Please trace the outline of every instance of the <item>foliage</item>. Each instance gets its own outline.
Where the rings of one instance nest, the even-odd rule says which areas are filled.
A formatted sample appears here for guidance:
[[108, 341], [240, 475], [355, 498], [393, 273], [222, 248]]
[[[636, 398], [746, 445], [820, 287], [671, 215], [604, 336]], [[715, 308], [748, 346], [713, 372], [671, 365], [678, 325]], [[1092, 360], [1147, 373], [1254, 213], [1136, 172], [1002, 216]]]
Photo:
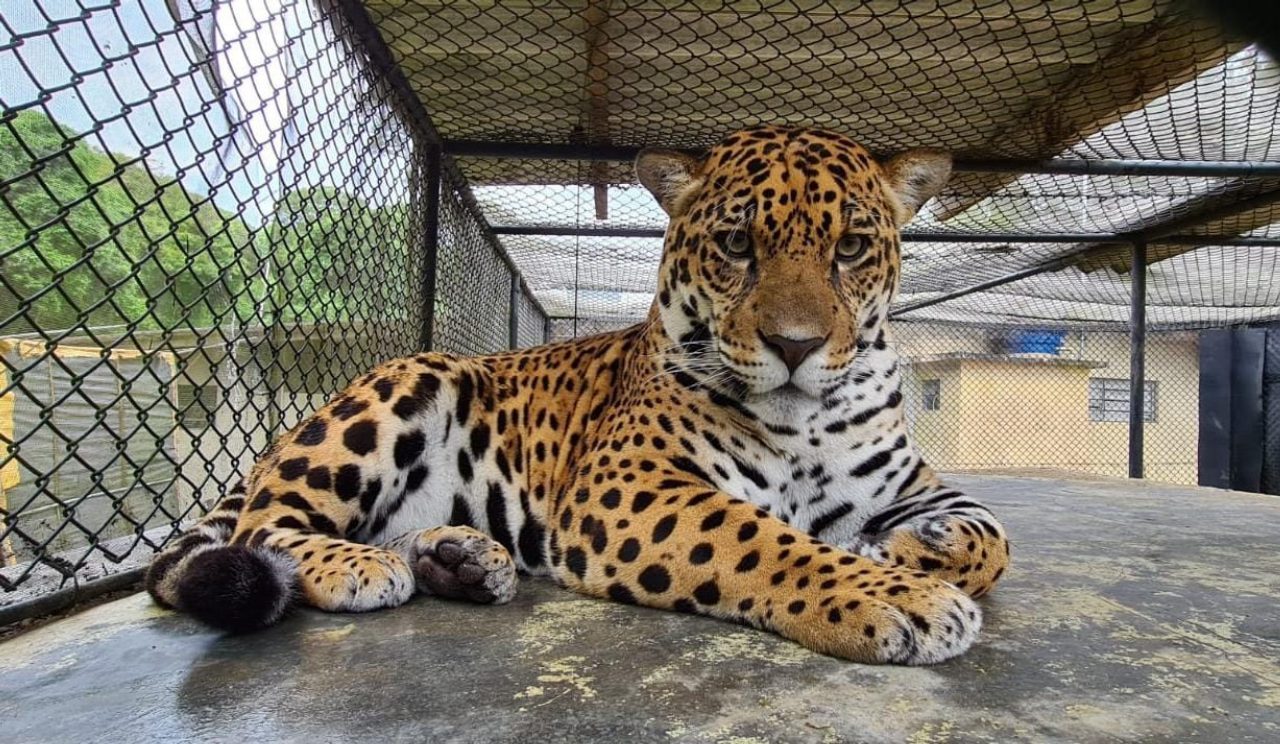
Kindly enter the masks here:
[[[403, 309], [407, 298], [386, 296], [395, 287], [404, 287], [409, 253], [403, 240], [404, 208], [376, 209], [330, 187], [287, 191], [267, 225], [255, 232], [238, 215], [221, 211], [208, 197], [188, 191], [177, 179], [140, 160], [96, 149], [79, 136], [38, 111], [23, 111], [0, 127], [0, 182], [9, 184], [0, 188], [0, 323], [26, 303], [27, 310], [0, 329], [0, 333], [125, 325], [147, 330], [211, 327], [237, 321], [250, 324], [339, 322], [355, 318], [357, 306], [379, 311], [388, 306]], [[388, 272], [400, 281], [386, 282]]]
[[183, 324], [204, 326], [221, 323], [239, 297], [241, 312], [247, 312], [246, 283], [257, 267], [247, 250], [251, 233], [239, 218], [222, 213], [207, 198], [187, 192], [178, 181], [118, 155], [98, 151], [40, 112], [24, 111], [0, 129], [0, 180], [12, 181], [0, 200], [0, 266], [6, 285], [0, 304], [8, 313], [18, 305], [18, 298], [34, 298], [19, 325], [50, 330], [82, 325], [99, 326], [135, 323], [142, 328], [174, 327]]
[[404, 208], [373, 209], [350, 195], [329, 187], [293, 190], [277, 206], [272, 224], [267, 231], [272, 276], [278, 278], [275, 306], [282, 307], [283, 321], [303, 323], [340, 322], [361, 319], [389, 320], [392, 314], [403, 314], [413, 301], [408, 297], [395, 295], [397, 289], [416, 291], [416, 284], [405, 279], [412, 276], [409, 247], [404, 239], [406, 214]]

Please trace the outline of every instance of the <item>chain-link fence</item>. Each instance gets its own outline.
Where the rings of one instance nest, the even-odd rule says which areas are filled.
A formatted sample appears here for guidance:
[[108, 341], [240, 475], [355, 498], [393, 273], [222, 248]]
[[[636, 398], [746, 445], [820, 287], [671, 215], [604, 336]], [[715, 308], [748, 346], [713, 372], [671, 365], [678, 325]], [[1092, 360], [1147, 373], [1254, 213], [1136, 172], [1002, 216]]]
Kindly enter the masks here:
[[485, 224], [457, 171], [441, 167], [431, 136], [335, 7], [296, 2], [258, 4], [179, 1], [14, 0], [0, 14], [0, 435], [0, 605], [21, 606], [62, 586], [138, 567], [185, 523], [217, 501], [269, 442], [370, 366], [430, 346], [459, 353], [491, 352], [547, 340], [548, 319]]
[[[641, 146], [704, 148], [729, 130], [760, 122], [823, 126], [854, 135], [878, 154], [924, 145], [956, 152], [957, 176], [905, 229], [896, 333], [906, 361], [909, 414], [926, 457], [943, 470], [1064, 472], [1231, 485], [1237, 445], [1265, 447], [1258, 489], [1280, 481], [1275, 373], [1280, 363], [1231, 335], [1280, 321], [1280, 69], [1267, 55], [1179, 5], [1159, 0], [925, 0], [900, 3], [815, 0], [507, 3], [411, 0], [9, 0], [0, 19], [0, 392], [0, 606], [135, 566], [220, 496], [273, 438], [374, 362], [426, 348], [479, 354], [620, 328], [644, 318], [654, 289], [666, 218], [635, 180], [627, 162]], [[1259, 385], [1250, 420], [1245, 388], [1219, 385], [1252, 363]]]

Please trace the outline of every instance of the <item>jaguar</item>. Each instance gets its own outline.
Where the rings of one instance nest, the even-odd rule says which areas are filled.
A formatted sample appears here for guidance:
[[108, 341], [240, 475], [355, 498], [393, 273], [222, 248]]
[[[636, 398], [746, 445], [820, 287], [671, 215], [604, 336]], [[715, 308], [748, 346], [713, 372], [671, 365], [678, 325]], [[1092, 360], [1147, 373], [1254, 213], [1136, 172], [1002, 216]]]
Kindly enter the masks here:
[[298, 602], [332, 612], [357, 612], [397, 606], [419, 593], [485, 604], [512, 600], [520, 573], [549, 576], [567, 589], [618, 602], [710, 616], [773, 632], [822, 653], [862, 662], [928, 664], [954, 657], [973, 645], [982, 623], [976, 599], [991, 591], [1010, 561], [1006, 532], [987, 507], [940, 481], [913, 443], [903, 409], [903, 369], [888, 326], [900, 275], [900, 229], [948, 180], [952, 161], [946, 152], [916, 148], [881, 160], [843, 134], [804, 128], [760, 126], [731, 134], [702, 154], [647, 148], [636, 157], [636, 175], [669, 217], [654, 301], [644, 322], [624, 330], [528, 349], [471, 358], [434, 352], [388, 361], [360, 378], [278, 440], [212, 509], [152, 560], [145, 584], [155, 600], [227, 631], [244, 632], [272, 625]]

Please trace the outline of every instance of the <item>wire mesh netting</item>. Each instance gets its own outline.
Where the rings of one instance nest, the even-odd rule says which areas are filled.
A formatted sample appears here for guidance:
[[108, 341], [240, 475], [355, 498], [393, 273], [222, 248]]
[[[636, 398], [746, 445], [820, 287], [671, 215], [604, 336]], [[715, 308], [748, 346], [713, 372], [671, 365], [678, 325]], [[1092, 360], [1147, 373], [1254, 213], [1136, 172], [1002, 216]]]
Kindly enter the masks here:
[[517, 282], [515, 292], [515, 306], [513, 310], [515, 316], [515, 328], [514, 347], [523, 349], [541, 345], [550, 340], [550, 327], [549, 320], [541, 306], [534, 301], [528, 291]]
[[650, 305], [667, 219], [624, 162], [641, 146], [704, 148], [731, 130], [761, 122], [827, 127], [852, 135], [881, 155], [920, 145], [953, 150], [959, 172], [904, 230], [902, 280], [896, 309], [917, 437], [929, 458], [944, 469], [1068, 471], [1109, 476], [1128, 473], [1132, 244], [1145, 246], [1146, 376], [1142, 389], [1146, 477], [1196, 483], [1200, 372], [1197, 330], [1280, 320], [1280, 232], [1280, 68], [1262, 52], [1181, 5], [1157, 0], [841, 2], [827, 0], [511, 3], [373, 2], [368, 12], [409, 85], [424, 103], [491, 225], [551, 317], [552, 338], [569, 338], [615, 329], [644, 318]]
[[5, 5], [0, 28], [0, 433], [5, 445], [0, 471], [0, 604], [14, 603], [78, 581], [135, 566], [227, 491], [268, 443], [368, 367], [420, 349], [427, 303], [433, 303], [435, 347], [464, 354], [509, 349], [515, 329], [523, 346], [543, 342], [548, 331], [545, 314], [521, 284], [473, 208], [463, 206], [464, 185], [447, 173], [441, 191], [437, 292], [424, 284], [427, 182], [421, 133], [390, 89], [380, 82], [335, 10], [301, 3], [103, 2], [88, 0], [20, 0]]
[[[1211, 245], [1213, 237], [1273, 238], [1278, 212], [1280, 69], [1263, 53], [1178, 4], [1149, 0], [860, 3], [800, 0], [748, 3], [686, 2], [445, 3], [373, 1], [366, 4], [386, 44], [447, 143], [472, 156], [457, 160], [497, 232], [520, 232], [512, 254], [555, 316], [610, 318], [643, 314], [655, 255], [665, 218], [612, 153], [650, 145], [704, 148], [730, 129], [763, 121], [830, 127], [853, 135], [881, 154], [921, 145], [952, 149], [962, 170], [907, 228], [904, 307], [1056, 260], [1060, 271], [1018, 288], [1056, 303], [1066, 293], [1081, 306], [1051, 305], [1040, 315], [1010, 289], [974, 297], [976, 305], [1012, 319], [1125, 322], [1128, 303], [1114, 291], [1127, 283], [1127, 247], [1116, 242], [1144, 235], [1156, 265], [1153, 325], [1184, 328], [1274, 318], [1278, 299], [1271, 247]], [[1025, 172], [1005, 165], [1045, 159], [1082, 163], [1133, 159], [1170, 165], [1209, 161], [1271, 166], [1269, 179], [1250, 169], [1190, 170], [1164, 175]], [[626, 309], [598, 296], [605, 289], [640, 294]], [[562, 154], [596, 148], [591, 160], [544, 157], [556, 145]], [[957, 320], [957, 312], [921, 311], [916, 317]], [[987, 233], [1015, 238], [972, 242]]]
[[435, 319], [436, 340], [441, 348], [465, 354], [484, 354], [510, 348], [509, 319], [519, 308], [512, 308], [510, 292], [512, 275], [482, 226], [464, 204], [455, 189], [445, 189], [440, 208], [440, 246], [437, 261], [437, 285], [439, 293]]
[[[1044, 158], [1068, 147], [1079, 157], [1159, 157], [1215, 159], [1224, 154], [1219, 143], [1173, 138], [1166, 123], [1190, 112], [1222, 116], [1196, 97], [1146, 111], [1146, 102], [1220, 65], [1245, 45], [1225, 37], [1214, 24], [1175, 11], [1165, 0], [1014, 0], [875, 2], [808, 0], [621, 2], [435, 2], [431, 0], [373, 0], [364, 4], [445, 138], [529, 143], [598, 142], [620, 145], [703, 146], [723, 135], [726, 126], [765, 120], [829, 127], [855, 133], [874, 150], [890, 151], [925, 142], [962, 153]], [[1266, 112], [1255, 122], [1248, 108], [1232, 111], [1234, 158], [1262, 161], [1275, 153]], [[1103, 119], [1139, 119], [1146, 138], [1123, 131], [1070, 143], [1072, 125]], [[1206, 90], [1227, 89], [1251, 100], [1244, 74], [1231, 67], [1197, 85]]]
[[853, 135], [880, 155], [922, 145], [953, 150], [958, 173], [904, 230], [902, 282], [895, 313], [907, 370], [909, 413], [924, 452], [940, 469], [1126, 474], [1128, 467], [1133, 244], [1145, 246], [1146, 373], [1141, 383], [1146, 477], [1194, 484], [1202, 414], [1201, 330], [1280, 322], [1280, 68], [1264, 53], [1178, 3], [1161, 0], [845, 0], [476, 2], [462, 0], [12, 0], [0, 18], [0, 431], [0, 605], [138, 563], [227, 490], [270, 440], [369, 366], [425, 347], [480, 354], [617, 329], [643, 319], [651, 304], [666, 219], [626, 162], [640, 146], [703, 148], [733, 129], [764, 122], [825, 127]]

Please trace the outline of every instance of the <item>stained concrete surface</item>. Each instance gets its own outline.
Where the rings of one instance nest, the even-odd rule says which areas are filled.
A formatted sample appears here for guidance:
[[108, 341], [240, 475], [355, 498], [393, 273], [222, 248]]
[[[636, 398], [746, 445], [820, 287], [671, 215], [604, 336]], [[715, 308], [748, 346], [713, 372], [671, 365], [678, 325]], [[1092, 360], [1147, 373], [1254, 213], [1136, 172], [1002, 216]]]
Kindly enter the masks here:
[[605, 741], [783, 742], [798, 741], [1280, 741], [1280, 499], [1230, 492], [1105, 481], [957, 476], [952, 481], [990, 502], [1008, 526], [1015, 542], [1013, 567], [999, 591], [986, 602], [986, 627], [977, 647], [958, 660], [930, 668], [870, 667], [822, 657], [777, 637], [727, 623], [580, 598], [543, 581], [527, 580], [511, 605], [485, 608], [421, 597], [399, 609], [358, 616], [301, 611], [276, 628], [246, 637], [225, 637], [153, 606], [141, 594], [105, 605], [0, 644], [0, 741], [331, 741], [374, 740], [548, 742]]

